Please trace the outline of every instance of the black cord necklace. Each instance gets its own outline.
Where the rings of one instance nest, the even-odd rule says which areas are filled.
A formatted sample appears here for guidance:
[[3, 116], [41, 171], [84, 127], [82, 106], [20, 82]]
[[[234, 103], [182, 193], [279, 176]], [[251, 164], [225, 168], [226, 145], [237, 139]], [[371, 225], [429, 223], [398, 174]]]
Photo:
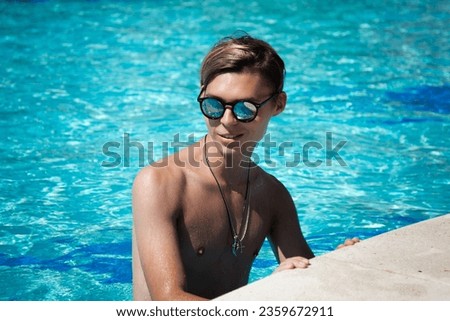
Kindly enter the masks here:
[[[237, 232], [232, 222], [231, 213], [229, 207], [227, 203], [222, 189], [210, 165], [206, 149], [206, 139], [207, 135], [205, 135], [204, 140], [204, 152], [205, 160], [210, 171], [217, 185], [225, 206], [232, 235], [233, 239], [232, 248], [232, 252], [235, 257], [239, 253], [243, 253], [243, 247], [244, 249], [243, 241], [245, 237], [247, 232], [250, 213], [249, 199], [250, 197], [249, 193], [250, 161], [247, 172], [247, 181], [246, 186], [245, 197], [243, 207], [243, 219], [245, 213], [245, 222], [243, 226], [241, 224], [241, 229], [242, 233], [237, 233]], [[239, 234], [243, 234], [240, 237]]]

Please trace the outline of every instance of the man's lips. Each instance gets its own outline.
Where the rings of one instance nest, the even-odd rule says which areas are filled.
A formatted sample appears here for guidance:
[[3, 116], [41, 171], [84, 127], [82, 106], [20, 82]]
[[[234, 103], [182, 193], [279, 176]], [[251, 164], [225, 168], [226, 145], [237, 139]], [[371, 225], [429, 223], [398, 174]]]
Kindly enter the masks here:
[[241, 137], [243, 135], [241, 134], [217, 134], [221, 137], [227, 139], [237, 139]]

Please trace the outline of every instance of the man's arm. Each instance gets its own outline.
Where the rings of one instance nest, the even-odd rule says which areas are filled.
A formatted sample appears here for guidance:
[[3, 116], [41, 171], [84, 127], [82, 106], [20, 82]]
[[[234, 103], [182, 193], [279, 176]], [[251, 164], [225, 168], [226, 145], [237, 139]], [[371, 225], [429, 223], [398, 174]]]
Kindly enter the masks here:
[[[147, 167], [138, 174], [133, 184], [133, 212], [135, 236], [137, 251], [147, 286], [152, 300], [199, 300], [203, 298], [185, 292], [185, 275], [180, 253], [176, 226], [177, 222], [177, 214], [179, 207], [179, 199], [182, 187], [181, 177], [177, 177], [166, 169]], [[170, 181], [170, 186], [166, 183]]]
[[274, 253], [280, 265], [275, 271], [279, 271], [287, 269], [302, 268], [306, 268], [309, 264], [308, 259], [315, 257], [313, 253], [306, 241], [302, 233], [294, 203], [289, 193], [283, 185], [278, 182], [279, 185], [277, 189], [276, 213], [269, 238]]

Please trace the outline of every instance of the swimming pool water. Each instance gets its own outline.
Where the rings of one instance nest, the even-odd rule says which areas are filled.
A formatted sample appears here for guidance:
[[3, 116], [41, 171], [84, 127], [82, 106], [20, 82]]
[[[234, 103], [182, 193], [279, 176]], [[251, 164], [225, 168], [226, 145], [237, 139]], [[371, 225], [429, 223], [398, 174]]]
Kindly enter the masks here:
[[[108, 2], [104, 1], [10, 1], [0, 3], [0, 125], [2, 140], [0, 147], [0, 262], [0, 300], [131, 300], [131, 210], [130, 195], [132, 180], [140, 168], [138, 147], [130, 147], [129, 158], [123, 148], [125, 142], [142, 143], [146, 153], [144, 163], [164, 155], [163, 142], [172, 142], [178, 133], [181, 141], [188, 141], [191, 134], [197, 139], [204, 135], [204, 124], [195, 99], [198, 92], [198, 72], [202, 57], [215, 41], [240, 29], [271, 42], [287, 64], [286, 90], [289, 104], [283, 114], [273, 119], [268, 131], [275, 148], [270, 148], [264, 160], [266, 150], [260, 146], [256, 153], [261, 165], [285, 184], [293, 196], [307, 240], [317, 255], [328, 252], [349, 236], [369, 237], [403, 226], [450, 212], [450, 164], [449, 160], [450, 70], [449, 1], [396, 1], [378, 3], [338, 1], [278, 1], [276, 7], [272, 1], [204, 1], [200, 3], [187, 1]], [[270, 274], [276, 264], [266, 243], [255, 262], [251, 281]], [[331, 133], [334, 147], [341, 141], [347, 142], [338, 152], [346, 166], [326, 155], [327, 133]], [[312, 141], [316, 147], [309, 150], [309, 162], [322, 161], [319, 167], [305, 165], [303, 147]], [[120, 165], [107, 167], [116, 160], [103, 152], [107, 143], [120, 158]]]

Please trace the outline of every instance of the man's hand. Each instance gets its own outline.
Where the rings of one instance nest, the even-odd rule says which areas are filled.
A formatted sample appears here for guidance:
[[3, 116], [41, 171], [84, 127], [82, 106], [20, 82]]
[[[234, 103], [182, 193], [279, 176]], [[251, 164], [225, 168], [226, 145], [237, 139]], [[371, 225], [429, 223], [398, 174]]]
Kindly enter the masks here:
[[337, 249], [343, 248], [344, 247], [351, 246], [361, 241], [360, 240], [360, 239], [356, 237], [355, 237], [351, 239], [346, 239], [344, 243], [337, 246]]
[[282, 262], [280, 264], [273, 273], [279, 272], [284, 270], [297, 269], [297, 268], [304, 269], [308, 267], [310, 265], [309, 260], [303, 257], [298, 256], [296, 257], [292, 257], [288, 258]]

